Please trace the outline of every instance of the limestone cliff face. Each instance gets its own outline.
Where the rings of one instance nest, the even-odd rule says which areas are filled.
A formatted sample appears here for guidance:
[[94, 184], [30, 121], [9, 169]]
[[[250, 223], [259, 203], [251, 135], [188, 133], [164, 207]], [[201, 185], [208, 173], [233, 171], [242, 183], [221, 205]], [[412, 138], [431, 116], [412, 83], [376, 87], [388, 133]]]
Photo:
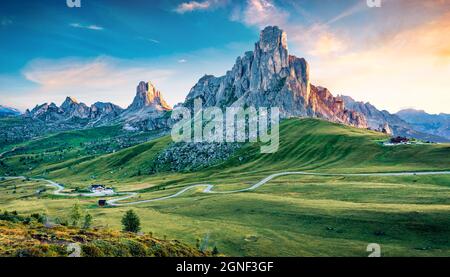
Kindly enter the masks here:
[[141, 81], [136, 88], [136, 95], [132, 103], [120, 116], [119, 120], [123, 122], [125, 127], [130, 129], [147, 130], [163, 129], [168, 128], [166, 113], [172, 109], [163, 98], [161, 92], [155, 88], [153, 84], [149, 82], [145, 82]]
[[335, 97], [330, 93], [328, 89], [321, 87], [316, 87], [311, 84], [311, 91], [309, 99], [309, 106], [311, 107], [312, 113], [315, 116], [329, 120], [335, 122], [352, 125], [361, 128], [366, 128], [368, 127], [366, 119], [363, 114], [353, 110], [346, 109], [345, 104], [343, 99], [339, 97]]
[[49, 104], [45, 103], [40, 105], [36, 105], [31, 111], [27, 109], [27, 110], [23, 116], [32, 118], [36, 120], [46, 121], [56, 121], [65, 119], [64, 112], [60, 107], [53, 103]]
[[136, 95], [132, 103], [127, 110], [137, 110], [145, 108], [153, 108], [159, 110], [170, 110], [171, 108], [165, 101], [162, 97], [160, 91], [156, 89], [151, 82], [145, 82], [141, 81], [137, 86]]
[[84, 103], [80, 103], [75, 99], [71, 97], [67, 97], [60, 107], [63, 110], [67, 117], [89, 118], [90, 114], [90, 108], [86, 105]]
[[191, 108], [195, 98], [201, 98], [205, 106], [217, 106], [222, 108], [232, 106], [278, 107], [282, 117], [317, 117], [363, 128], [367, 127], [364, 117], [358, 113], [346, 110], [342, 100], [332, 96], [326, 88], [315, 87], [310, 84], [309, 71], [309, 66], [305, 59], [290, 55], [288, 51], [287, 34], [276, 26], [266, 27], [261, 33], [259, 41], [255, 44], [254, 51], [246, 52], [242, 57], [238, 57], [233, 68], [223, 76], [217, 77], [210, 75], [204, 75], [190, 91], [183, 105]]
[[123, 110], [123, 109], [116, 105], [109, 102], [103, 103], [105, 102], [95, 102], [90, 108], [90, 118], [93, 119], [100, 119], [102, 120], [108, 117], [109, 118], [113, 118], [121, 114]]

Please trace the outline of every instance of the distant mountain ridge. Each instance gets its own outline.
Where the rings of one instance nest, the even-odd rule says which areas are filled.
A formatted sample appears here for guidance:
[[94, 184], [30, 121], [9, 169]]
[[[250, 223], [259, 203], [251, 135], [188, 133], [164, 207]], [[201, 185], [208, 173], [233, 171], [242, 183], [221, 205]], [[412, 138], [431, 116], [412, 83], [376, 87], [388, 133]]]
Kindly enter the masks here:
[[411, 125], [415, 130], [423, 132], [432, 134], [438, 136], [444, 137], [450, 140], [450, 114], [446, 114], [442, 113], [438, 114], [429, 114], [422, 110], [409, 109], [405, 109], [396, 113], [397, 116]]
[[0, 106], [0, 117], [17, 116], [21, 114], [21, 112], [17, 109], [14, 108], [1, 105]]
[[28, 108], [23, 116], [38, 120], [44, 121], [47, 123], [55, 123], [63, 121], [69, 121], [73, 119], [78, 119], [85, 120], [87, 123], [90, 122], [98, 121], [98, 119], [104, 119], [108, 117], [112, 118], [117, 116], [122, 113], [123, 109], [116, 105], [109, 103], [97, 102], [89, 107], [83, 103], [79, 103], [74, 97], [67, 97], [59, 108], [55, 103], [45, 103], [37, 106], [30, 111]]
[[409, 122], [402, 119], [402, 117], [397, 114], [392, 114], [385, 110], [380, 111], [374, 106], [368, 102], [364, 103], [365, 102], [356, 101], [352, 98], [348, 96], [341, 96], [347, 108], [358, 112], [364, 115], [368, 123], [368, 128], [375, 130], [385, 130], [392, 135], [397, 136], [411, 137], [419, 139], [437, 142], [446, 142], [450, 140], [450, 138], [440, 135], [436, 133], [428, 132], [422, 129], [417, 128]]
[[32, 109], [25, 112], [24, 117], [39, 121], [56, 128], [68, 129], [117, 124], [121, 124], [125, 126], [130, 130], [153, 130], [167, 127], [167, 122], [164, 122], [163, 115], [172, 109], [163, 98], [162, 94], [149, 82], [142, 82], [137, 86], [135, 98], [128, 108], [124, 109], [114, 104], [107, 102], [96, 102], [90, 106], [78, 101], [72, 97], [67, 97], [63, 103], [59, 107], [54, 103], [46, 103], [39, 105]]

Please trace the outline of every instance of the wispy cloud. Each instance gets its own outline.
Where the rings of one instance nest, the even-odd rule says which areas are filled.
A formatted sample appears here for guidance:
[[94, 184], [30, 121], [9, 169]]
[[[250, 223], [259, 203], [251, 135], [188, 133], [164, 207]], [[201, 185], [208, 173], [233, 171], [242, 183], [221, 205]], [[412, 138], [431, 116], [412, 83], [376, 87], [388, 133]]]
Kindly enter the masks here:
[[320, 55], [327, 55], [340, 52], [346, 49], [346, 42], [332, 31], [327, 24], [316, 21], [313, 21], [313, 16], [305, 16], [309, 13], [298, 4], [294, 0], [292, 8], [296, 11], [301, 11], [302, 15], [308, 19], [309, 25], [304, 25], [304, 23], [292, 22], [290, 10], [285, 7], [277, 6], [273, 0], [247, 0], [244, 6], [239, 9], [235, 9], [232, 13], [231, 20], [241, 22], [248, 26], [257, 26], [259, 29], [269, 25], [275, 25], [284, 29], [288, 34], [288, 38], [291, 43], [296, 45], [298, 49], [307, 54], [315, 56]]
[[[89, 105], [97, 101], [112, 102], [126, 108], [135, 96], [136, 87], [139, 81], [150, 81], [155, 84], [162, 93], [167, 102], [172, 105], [183, 101], [189, 91], [205, 73], [219, 75], [223, 74], [230, 66], [229, 62], [240, 54], [240, 50], [226, 46], [226, 49], [209, 48], [151, 59], [122, 59], [106, 56], [102, 56], [95, 58], [87, 58], [77, 57], [58, 59], [35, 59], [29, 62], [21, 71], [20, 76], [0, 74], [0, 100], [1, 104], [19, 108], [23, 111], [34, 106], [39, 103], [52, 102], [59, 104], [68, 96], [72, 96]], [[190, 63], [195, 64], [195, 67], [185, 67]]]
[[159, 44], [161, 42], [155, 39], [147, 38], [146, 41], [151, 42], [157, 44]]
[[225, 5], [228, 1], [229, 0], [205, 0], [203, 1], [194, 1], [184, 2], [178, 5], [174, 10], [176, 12], [180, 14], [184, 14], [184, 13], [196, 11], [201, 10], [207, 10], [217, 8], [217, 7]]
[[95, 25], [83, 25], [79, 23], [73, 23], [69, 24], [71, 27], [76, 28], [86, 29], [98, 31], [104, 30], [105, 29], [101, 26]]
[[149, 38], [140, 36], [136, 38], [139, 40], [141, 40], [155, 44], [159, 44], [162, 43], [158, 40], [151, 38]]
[[357, 13], [367, 10], [367, 5], [366, 1], [358, 1], [356, 4], [343, 11], [327, 22], [327, 24], [332, 24], [338, 21], [351, 16]]
[[450, 12], [438, 18], [430, 19], [427, 23], [399, 32], [394, 35], [385, 37], [374, 47], [357, 51], [349, 51], [345, 54], [316, 59], [311, 67], [311, 75], [315, 83], [319, 83], [328, 87], [333, 91], [350, 95], [360, 100], [369, 101], [377, 106], [394, 112], [405, 106], [420, 108], [434, 113], [449, 112], [450, 95], [446, 89], [450, 86], [450, 37], [442, 35], [450, 32]]
[[270, 25], [276, 25], [281, 26], [286, 25], [289, 16], [288, 12], [276, 6], [273, 1], [269, 0], [247, 0], [246, 5], [242, 8], [236, 8], [233, 12], [231, 16], [231, 20], [243, 22], [245, 24], [251, 26], [257, 26], [261, 28]]
[[86, 103], [91, 104], [97, 101], [111, 101], [124, 107], [129, 104], [134, 96], [135, 87], [139, 81], [145, 80], [149, 80], [159, 85], [166, 82], [174, 73], [171, 69], [160, 69], [150, 66], [144, 62], [139, 62], [117, 59], [109, 57], [99, 57], [94, 59], [73, 58], [55, 59], [36, 59], [29, 63], [22, 71], [24, 78], [33, 85], [33, 86], [22, 93], [13, 95], [8, 100], [8, 95], [5, 96], [7, 102], [19, 107], [24, 108], [22, 105], [26, 105], [27, 108], [38, 103], [52, 101], [61, 102], [67, 96], [73, 96]]

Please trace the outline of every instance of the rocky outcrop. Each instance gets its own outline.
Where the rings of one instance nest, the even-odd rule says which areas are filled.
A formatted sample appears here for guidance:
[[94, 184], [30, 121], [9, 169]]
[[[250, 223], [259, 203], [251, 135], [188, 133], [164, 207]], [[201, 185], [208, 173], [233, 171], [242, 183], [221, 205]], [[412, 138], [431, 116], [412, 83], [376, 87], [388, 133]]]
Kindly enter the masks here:
[[60, 107], [67, 118], [73, 118], [71, 117], [82, 118], [88, 118], [90, 115], [90, 109], [87, 105], [83, 103], [79, 103], [76, 99], [71, 97], [67, 97]]
[[328, 89], [311, 86], [309, 75], [309, 66], [305, 59], [288, 54], [287, 34], [276, 26], [266, 27], [261, 33], [259, 41], [255, 45], [254, 51], [246, 52], [243, 57], [238, 57], [233, 68], [221, 77], [215, 77], [211, 75], [204, 75], [190, 91], [183, 105], [192, 108], [194, 99], [198, 98], [202, 99], [204, 106], [217, 106], [222, 108], [230, 106], [279, 107], [282, 118], [295, 117], [317, 117], [362, 128], [367, 126], [364, 117], [356, 112], [347, 110], [341, 99], [332, 96]]
[[90, 118], [98, 118], [103, 117], [107, 115], [110, 115], [114, 117], [119, 115], [123, 110], [122, 108], [118, 106], [108, 102], [105, 103], [101, 102], [95, 102], [91, 107]]
[[163, 98], [161, 92], [157, 90], [153, 84], [144, 82], [140, 82], [136, 90], [136, 95], [132, 103], [120, 116], [119, 120], [123, 122], [128, 130], [148, 130], [163, 129], [168, 127], [168, 121], [171, 108]]
[[107, 117], [111, 118], [115, 118], [123, 112], [122, 108], [116, 105], [109, 102], [103, 103], [105, 102], [96, 102], [90, 107], [90, 111], [89, 118], [94, 119], [103, 119]]
[[381, 131], [382, 132], [389, 135], [393, 135], [393, 133], [388, 123], [386, 122], [382, 128]]
[[309, 104], [312, 110], [312, 114], [317, 117], [326, 119], [331, 121], [345, 124], [349, 124], [361, 128], [367, 128], [367, 122], [365, 117], [360, 113], [356, 111], [347, 109], [342, 98], [338, 97], [334, 97], [328, 89], [321, 87], [316, 87], [311, 84], [311, 91], [309, 99]]
[[[181, 142], [183, 143], [173, 143], [156, 157], [153, 161], [148, 173], [153, 173], [169, 171], [177, 172], [190, 171], [194, 171], [215, 165], [226, 160], [232, 156], [237, 150], [241, 148], [241, 145], [237, 143], [187, 143]], [[243, 159], [241, 156], [239, 160]]]
[[145, 82], [141, 81], [138, 85], [136, 95], [131, 105], [127, 109], [128, 111], [132, 111], [144, 109], [167, 110], [171, 110], [171, 108], [162, 97], [161, 92], [155, 88], [155, 86], [150, 82]]
[[45, 103], [41, 105], [36, 105], [31, 111], [27, 109], [24, 115], [26, 117], [46, 122], [51, 122], [63, 120], [65, 119], [64, 111], [54, 103]]
[[116, 105], [109, 102], [97, 102], [90, 106], [89, 121], [90, 122], [86, 125], [90, 127], [95, 126], [101, 126], [108, 125], [115, 121], [120, 115], [124, 110], [120, 107]]

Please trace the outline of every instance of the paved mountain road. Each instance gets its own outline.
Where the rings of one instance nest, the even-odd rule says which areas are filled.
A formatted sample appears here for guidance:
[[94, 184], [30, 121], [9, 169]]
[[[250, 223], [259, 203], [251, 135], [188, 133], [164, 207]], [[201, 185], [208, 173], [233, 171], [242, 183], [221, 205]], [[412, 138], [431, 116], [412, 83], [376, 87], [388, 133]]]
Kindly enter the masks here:
[[[247, 188], [237, 190], [223, 191], [213, 191], [214, 185], [210, 184], [197, 184], [188, 186], [173, 194], [167, 196], [150, 199], [136, 201], [123, 203], [117, 203], [119, 202], [136, 196], [139, 194], [135, 192], [129, 192], [115, 193], [115, 195], [123, 195], [106, 201], [109, 206], [126, 206], [158, 201], [161, 201], [177, 197], [189, 190], [196, 188], [204, 188], [202, 192], [204, 193], [217, 194], [226, 194], [243, 192], [255, 190], [273, 179], [281, 176], [294, 175], [331, 176], [346, 176], [350, 177], [355, 176], [412, 176], [435, 175], [450, 175], [450, 171], [439, 171], [417, 172], [407, 172], [385, 173], [355, 173], [351, 174], [341, 173], [321, 173], [311, 172], [294, 171], [290, 172], [286, 172], [276, 173], [268, 176], [257, 183]], [[97, 197], [111, 196], [110, 194], [94, 193], [63, 193], [64, 187], [56, 182], [47, 179], [39, 178], [29, 178], [30, 180], [47, 182], [46, 183], [50, 186], [57, 189], [51, 193], [55, 195], [68, 196], [74, 197], [76, 196]], [[27, 179], [23, 176], [18, 176], [14, 177], [2, 177], [6, 179]]]

